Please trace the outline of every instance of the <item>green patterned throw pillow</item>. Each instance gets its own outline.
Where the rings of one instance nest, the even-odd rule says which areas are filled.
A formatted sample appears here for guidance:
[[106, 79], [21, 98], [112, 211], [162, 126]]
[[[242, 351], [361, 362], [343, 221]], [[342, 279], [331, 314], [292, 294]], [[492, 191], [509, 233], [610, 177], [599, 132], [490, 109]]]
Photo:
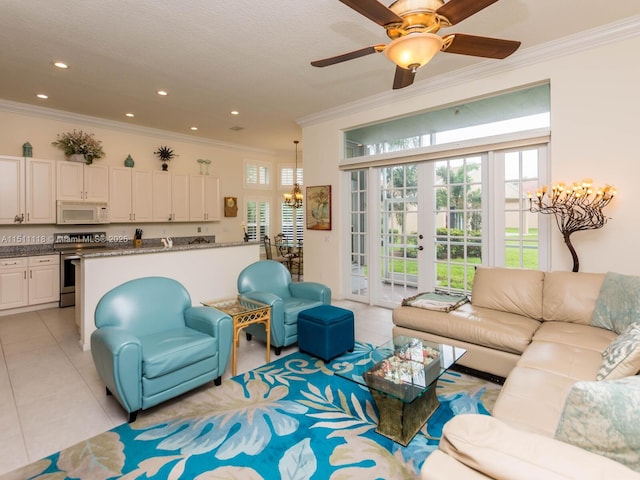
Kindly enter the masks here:
[[623, 332], [629, 324], [640, 321], [640, 277], [619, 274], [608, 272], [605, 276], [600, 291], [592, 316], [591, 325], [607, 329], [615, 332], [619, 334]]
[[575, 383], [568, 395], [555, 435], [558, 440], [571, 444], [612, 459], [640, 472], [640, 399], [640, 376], [630, 376], [622, 379]]
[[598, 380], [609, 379], [611, 380], [637, 374], [640, 370], [640, 323], [636, 322], [628, 326], [626, 330], [613, 341], [603, 352], [603, 360], [596, 378]]

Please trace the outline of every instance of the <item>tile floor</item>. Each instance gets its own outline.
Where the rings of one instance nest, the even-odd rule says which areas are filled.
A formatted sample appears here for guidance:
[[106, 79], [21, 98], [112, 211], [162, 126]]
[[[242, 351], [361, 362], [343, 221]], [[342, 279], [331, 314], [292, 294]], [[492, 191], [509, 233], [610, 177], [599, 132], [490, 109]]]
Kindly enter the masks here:
[[[78, 345], [79, 337], [74, 318], [74, 307], [60, 309], [56, 308], [0, 317], [0, 451], [0, 475], [34, 461], [126, 422], [127, 415], [114, 398], [105, 396], [105, 388], [97, 374], [89, 351], [83, 352]], [[348, 301], [334, 301], [333, 304], [354, 311], [356, 335], [357, 340], [378, 345], [390, 339], [392, 326], [390, 310]], [[238, 353], [238, 375], [265, 363], [265, 350], [263, 342], [248, 341], [242, 336]], [[294, 345], [283, 349], [282, 355], [297, 351]], [[230, 362], [222, 381], [232, 376]], [[272, 349], [272, 360], [276, 359]]]

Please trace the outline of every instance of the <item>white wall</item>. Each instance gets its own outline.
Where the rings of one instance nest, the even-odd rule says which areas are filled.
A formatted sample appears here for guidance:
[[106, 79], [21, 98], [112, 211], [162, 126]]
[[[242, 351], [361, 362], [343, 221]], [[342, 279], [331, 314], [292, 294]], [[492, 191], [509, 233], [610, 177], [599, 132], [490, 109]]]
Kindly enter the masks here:
[[[137, 127], [122, 122], [112, 122], [90, 117], [68, 114], [47, 109], [0, 101], [0, 155], [22, 156], [22, 146], [27, 140], [33, 147], [33, 158], [64, 160], [64, 152], [51, 144], [58, 134], [76, 129], [95, 134], [95, 138], [101, 140], [106, 156], [94, 163], [121, 166], [129, 153], [135, 161], [135, 168], [161, 170], [161, 162], [152, 154], [159, 146], [166, 145], [174, 149], [179, 156], [168, 164], [171, 172], [199, 174], [198, 158], [210, 159], [212, 163], [209, 167], [210, 174], [220, 177], [220, 197], [236, 196], [239, 202], [238, 217], [225, 218], [221, 211], [222, 219], [218, 222], [188, 223], [126, 224], [72, 228], [51, 226], [0, 226], [0, 239], [21, 234], [47, 236], [59, 231], [105, 231], [109, 234], [132, 236], [137, 227], [143, 228], [145, 238], [168, 236], [187, 236], [198, 235], [197, 226], [202, 228], [201, 234], [216, 235], [217, 242], [231, 242], [241, 240], [245, 196], [252, 194], [271, 197], [278, 203], [281, 197], [277, 191], [245, 191], [243, 187], [243, 164], [245, 159], [273, 163], [275, 173], [277, 163], [293, 163], [293, 147], [291, 153], [252, 149], [200, 139], [197, 135], [179, 135], [168, 132]], [[275, 229], [279, 229], [279, 210], [275, 207], [272, 220]]]
[[[349, 249], [348, 239], [342, 233], [343, 229], [349, 230], [349, 218], [342, 218], [342, 203], [347, 201], [348, 185], [343, 185], [343, 177], [337, 167], [343, 156], [342, 131], [351, 128], [463, 101], [468, 99], [543, 81], [551, 80], [551, 180], [567, 182], [589, 177], [597, 184], [615, 184], [620, 194], [604, 211], [611, 220], [600, 230], [576, 233], [571, 237], [580, 259], [581, 271], [590, 272], [613, 271], [638, 275], [640, 263], [632, 247], [640, 236], [639, 201], [633, 200], [640, 171], [636, 142], [637, 116], [640, 109], [640, 69], [632, 53], [640, 50], [640, 36], [618, 42], [591, 48], [551, 59], [521, 64], [512, 69], [496, 66], [497, 73], [485, 72], [463, 83], [447, 85], [440, 81], [440, 88], [416, 89], [413, 95], [407, 88], [382, 97], [376, 105], [345, 109], [343, 114], [331, 112], [302, 120], [305, 149], [305, 177], [314, 185], [332, 184], [333, 202], [333, 230], [329, 232], [305, 231], [305, 252], [314, 252], [305, 256], [305, 275], [320, 279], [330, 286], [337, 299], [343, 292], [343, 253]], [[571, 270], [571, 257], [557, 229], [552, 226], [551, 269], [556, 270]]]
[[90, 335], [95, 329], [94, 314], [97, 304], [104, 294], [113, 288], [132, 279], [148, 276], [164, 276], [174, 279], [182, 284], [190, 294], [194, 307], [205, 301], [233, 298], [237, 293], [237, 278], [241, 270], [259, 259], [260, 248], [259, 244], [244, 244], [239, 246], [230, 246], [217, 248], [190, 250], [169, 250], [158, 253], [134, 254], [130, 255], [84, 258], [81, 263], [80, 308], [76, 306], [80, 313], [79, 317], [80, 329], [80, 345], [83, 350], [90, 350]]

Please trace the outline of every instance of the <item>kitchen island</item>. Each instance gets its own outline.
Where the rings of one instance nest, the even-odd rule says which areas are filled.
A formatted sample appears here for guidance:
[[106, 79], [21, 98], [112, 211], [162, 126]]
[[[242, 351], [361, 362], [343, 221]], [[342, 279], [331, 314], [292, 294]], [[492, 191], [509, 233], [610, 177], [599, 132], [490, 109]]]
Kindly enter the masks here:
[[236, 283], [239, 272], [248, 265], [259, 260], [261, 243], [257, 242], [234, 242], [232, 243], [219, 243], [184, 245], [165, 247], [120, 248], [95, 251], [81, 254], [79, 270], [81, 275], [76, 279], [77, 299], [76, 308], [80, 312], [76, 317], [79, 324], [80, 336], [80, 345], [83, 350], [90, 350], [90, 334], [95, 330], [94, 315], [96, 305], [105, 293], [124, 282], [137, 278], [151, 276], [161, 276], [171, 278], [183, 284], [189, 293], [193, 305], [198, 305], [203, 301], [232, 297], [238, 293]]

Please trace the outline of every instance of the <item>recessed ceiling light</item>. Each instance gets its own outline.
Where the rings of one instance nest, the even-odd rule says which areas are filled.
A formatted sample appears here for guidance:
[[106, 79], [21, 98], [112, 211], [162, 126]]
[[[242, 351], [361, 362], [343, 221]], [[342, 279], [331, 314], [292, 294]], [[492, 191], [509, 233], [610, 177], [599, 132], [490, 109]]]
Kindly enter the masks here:
[[239, 115], [239, 111], [235, 110], [233, 110], [229, 113], [232, 115]]
[[41, 99], [48, 99], [48, 96], [45, 94], [37, 94], [36, 96]]
[[198, 127], [194, 126], [190, 127], [190, 130], [195, 131], [199, 130], [198, 129]]
[[157, 93], [158, 95], [163, 96], [167, 96], [168, 94], [168, 92], [164, 90], [158, 90]]
[[125, 116], [132, 118], [135, 116], [133, 113], [125, 113]]
[[53, 65], [58, 68], [63, 69], [67, 69], [69, 68], [68, 64], [64, 63], [65, 62], [55, 61], [57, 62], [53, 62]]

